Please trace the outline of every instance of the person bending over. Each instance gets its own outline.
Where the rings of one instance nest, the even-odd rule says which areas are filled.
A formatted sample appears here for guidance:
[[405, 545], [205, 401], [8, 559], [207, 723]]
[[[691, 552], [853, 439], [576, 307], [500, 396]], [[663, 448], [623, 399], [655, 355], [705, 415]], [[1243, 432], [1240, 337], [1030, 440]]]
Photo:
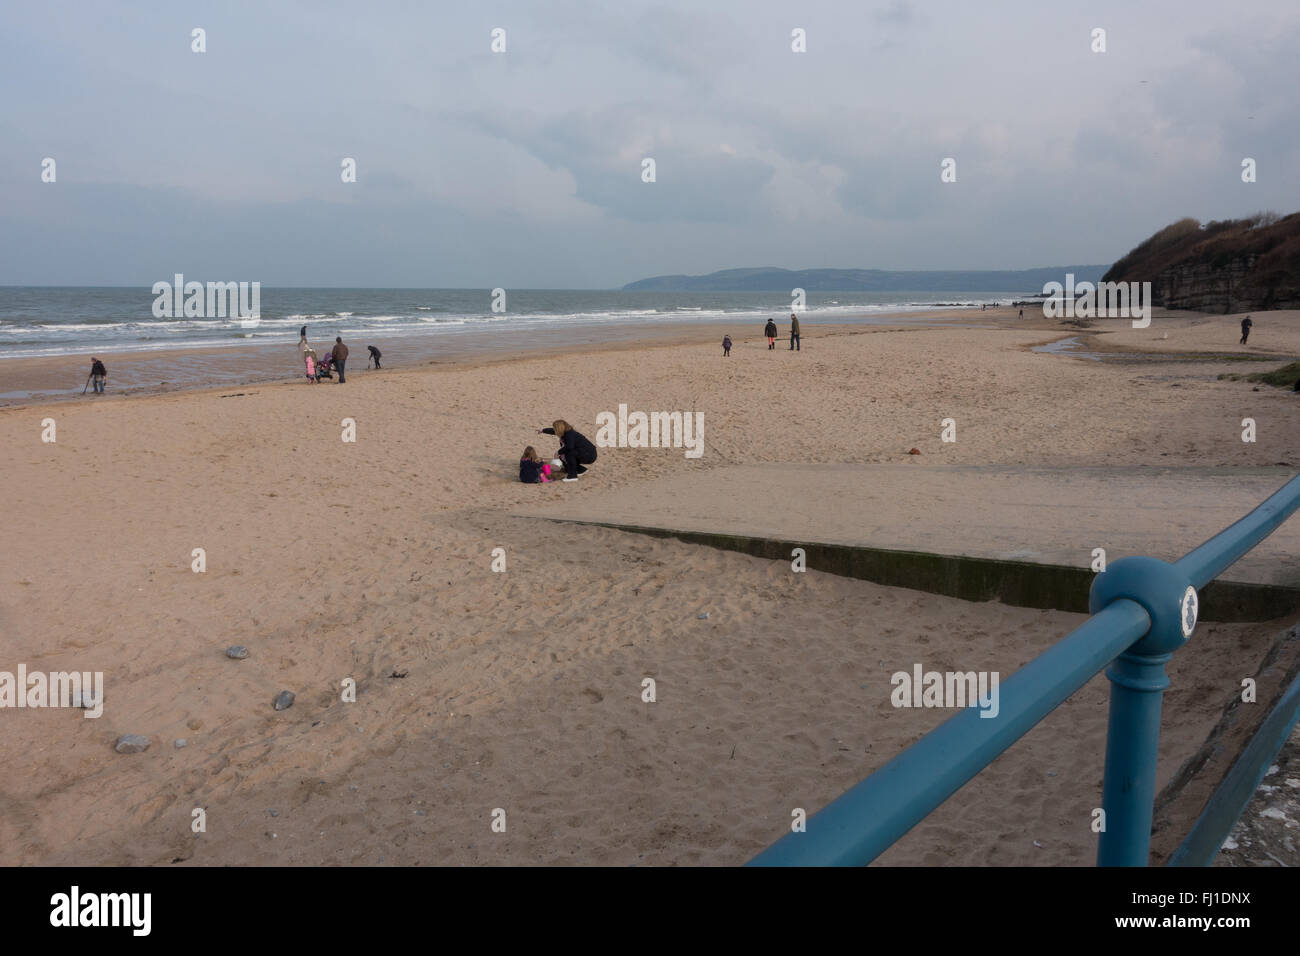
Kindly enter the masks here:
[[551, 427], [538, 430], [538, 434], [554, 434], [560, 441], [561, 445], [558, 456], [564, 464], [566, 476], [563, 480], [567, 482], [576, 481], [579, 475], [587, 471], [586, 466], [594, 463], [597, 458], [596, 448], [588, 439], [563, 420], [556, 420]]

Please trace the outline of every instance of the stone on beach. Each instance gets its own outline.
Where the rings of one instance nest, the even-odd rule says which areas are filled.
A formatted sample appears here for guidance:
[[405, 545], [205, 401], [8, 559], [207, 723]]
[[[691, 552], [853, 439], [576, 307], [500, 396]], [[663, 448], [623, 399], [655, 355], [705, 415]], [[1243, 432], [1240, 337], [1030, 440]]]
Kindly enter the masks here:
[[151, 743], [150, 738], [146, 736], [129, 734], [119, 737], [114, 746], [116, 752], [124, 754], [141, 753], [148, 749]]
[[294, 692], [286, 690], [280, 693], [276, 698], [273, 704], [275, 711], [281, 711], [287, 709], [293, 705], [295, 698]]

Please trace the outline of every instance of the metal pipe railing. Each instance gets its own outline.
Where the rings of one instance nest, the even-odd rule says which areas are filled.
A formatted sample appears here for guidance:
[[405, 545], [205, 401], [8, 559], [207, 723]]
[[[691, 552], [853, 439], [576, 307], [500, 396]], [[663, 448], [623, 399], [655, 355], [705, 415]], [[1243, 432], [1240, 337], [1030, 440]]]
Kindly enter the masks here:
[[974, 707], [963, 709], [807, 820], [805, 831], [789, 833], [752, 859], [749, 865], [865, 865], [889, 847], [1106, 666], [1112, 686], [1102, 804], [1104, 814], [1098, 852], [1098, 865], [1146, 865], [1148, 861], [1162, 695], [1169, 682], [1163, 666], [1194, 631], [1198, 607], [1197, 591], [1246, 554], [1300, 507], [1300, 474], [1247, 515], [1173, 564], [1147, 557], [1121, 558], [1094, 578], [1088, 602], [1094, 617], [1003, 682], [997, 716], [989, 719]]
[[1199, 590], [1242, 557], [1289, 518], [1300, 506], [1300, 476], [1298, 474], [1251, 512], [1180, 559], [1173, 565]]
[[986, 719], [974, 708], [963, 709], [806, 821], [806, 832], [788, 834], [752, 860], [752, 865], [860, 865], [870, 862], [980, 771], [1118, 655], [1146, 633], [1150, 623], [1146, 610], [1133, 601], [1117, 601], [1012, 675], [1001, 686], [998, 717]]

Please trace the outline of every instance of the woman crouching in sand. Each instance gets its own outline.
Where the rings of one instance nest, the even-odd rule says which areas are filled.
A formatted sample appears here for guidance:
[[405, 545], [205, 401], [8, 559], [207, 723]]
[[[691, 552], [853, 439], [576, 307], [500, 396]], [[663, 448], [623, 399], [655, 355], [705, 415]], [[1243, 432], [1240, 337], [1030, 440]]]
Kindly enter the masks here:
[[566, 475], [563, 481], [576, 481], [579, 475], [588, 470], [583, 466], [593, 464], [597, 458], [596, 448], [588, 439], [563, 420], [556, 420], [551, 427], [538, 430], [538, 434], [552, 434], [559, 438], [561, 445], [558, 455], [565, 467]]

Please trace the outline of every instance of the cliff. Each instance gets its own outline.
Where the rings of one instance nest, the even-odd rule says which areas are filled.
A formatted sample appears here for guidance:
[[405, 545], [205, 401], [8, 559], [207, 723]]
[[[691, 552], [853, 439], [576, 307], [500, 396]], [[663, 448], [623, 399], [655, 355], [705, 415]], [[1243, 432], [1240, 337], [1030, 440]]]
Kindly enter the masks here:
[[1300, 308], [1300, 212], [1279, 219], [1271, 214], [1260, 214], [1246, 219], [1201, 223], [1190, 217], [1165, 227], [1114, 264], [1102, 281], [1151, 281], [1154, 304], [1168, 308], [1220, 313]]

